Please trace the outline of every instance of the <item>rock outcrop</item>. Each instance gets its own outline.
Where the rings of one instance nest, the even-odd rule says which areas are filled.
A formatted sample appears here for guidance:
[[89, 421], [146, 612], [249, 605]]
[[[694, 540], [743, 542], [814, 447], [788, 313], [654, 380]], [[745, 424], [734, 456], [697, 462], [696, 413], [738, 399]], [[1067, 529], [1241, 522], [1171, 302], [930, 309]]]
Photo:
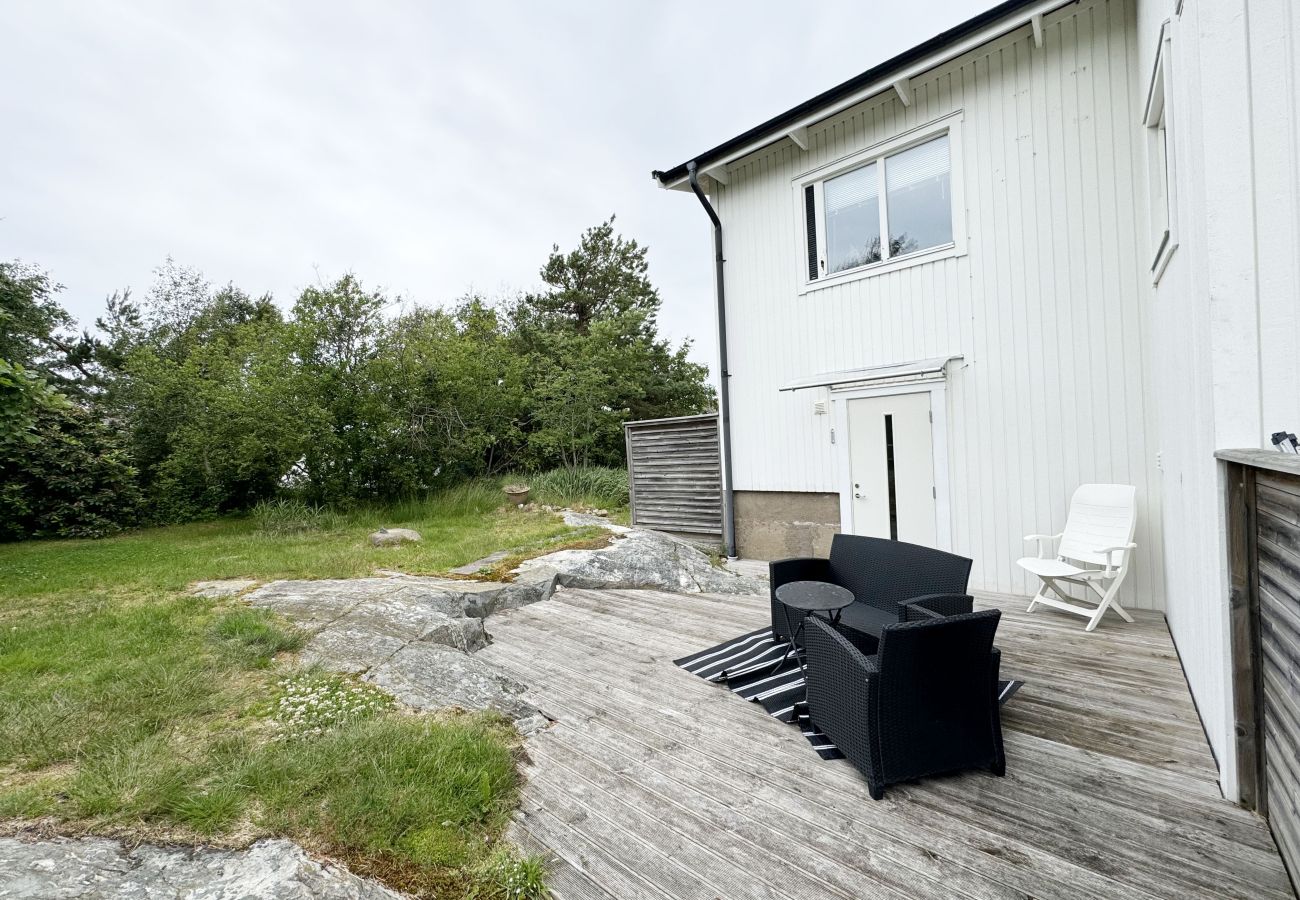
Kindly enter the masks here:
[[117, 900], [121, 898], [226, 898], [244, 900], [308, 900], [401, 900], [403, 895], [339, 867], [318, 862], [288, 840], [261, 840], [246, 850], [177, 849], [143, 845], [129, 850], [118, 841], [99, 838], [39, 840], [0, 837], [0, 896], [17, 900], [62, 900], [75, 897], [90, 900]]
[[417, 542], [422, 539], [420, 534], [416, 531], [411, 529], [397, 528], [390, 529], [382, 528], [369, 535], [369, 540], [372, 545], [377, 547], [384, 546], [392, 546], [407, 542]]

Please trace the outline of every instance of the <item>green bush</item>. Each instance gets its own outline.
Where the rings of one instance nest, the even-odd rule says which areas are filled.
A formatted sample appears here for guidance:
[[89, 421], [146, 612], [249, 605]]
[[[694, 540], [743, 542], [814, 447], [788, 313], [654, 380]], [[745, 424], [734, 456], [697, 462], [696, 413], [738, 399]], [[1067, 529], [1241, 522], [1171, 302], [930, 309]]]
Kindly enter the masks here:
[[259, 531], [271, 535], [287, 535], [336, 529], [341, 523], [340, 517], [323, 505], [311, 504], [296, 498], [282, 498], [261, 501], [254, 507], [252, 515]]
[[111, 429], [75, 403], [61, 403], [38, 407], [33, 413], [29, 439], [0, 441], [0, 540], [16, 540], [34, 537], [100, 537], [137, 523], [142, 499], [129, 458]]
[[628, 470], [617, 468], [588, 466], [556, 469], [540, 473], [526, 480], [532, 490], [532, 500], [541, 503], [562, 506], [582, 506], [607, 509], [627, 506], [629, 502]]

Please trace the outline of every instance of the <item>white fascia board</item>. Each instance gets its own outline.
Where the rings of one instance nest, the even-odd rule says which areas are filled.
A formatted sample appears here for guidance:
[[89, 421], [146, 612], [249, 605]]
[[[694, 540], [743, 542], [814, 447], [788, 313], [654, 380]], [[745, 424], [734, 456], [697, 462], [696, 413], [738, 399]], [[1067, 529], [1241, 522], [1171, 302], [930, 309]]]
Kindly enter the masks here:
[[[911, 65], [823, 107], [788, 126], [786, 133], [799, 129], [805, 129], [877, 95], [894, 89], [895, 82], [909, 80], [927, 71], [961, 56], [995, 39], [1031, 24], [1034, 20], [1078, 0], [1043, 0], [1012, 16], [977, 32]], [[713, 166], [728, 165], [780, 139], [786, 135], [774, 134], [754, 141], [713, 162]], [[667, 189], [689, 190], [687, 178], [683, 177], [662, 186]]]

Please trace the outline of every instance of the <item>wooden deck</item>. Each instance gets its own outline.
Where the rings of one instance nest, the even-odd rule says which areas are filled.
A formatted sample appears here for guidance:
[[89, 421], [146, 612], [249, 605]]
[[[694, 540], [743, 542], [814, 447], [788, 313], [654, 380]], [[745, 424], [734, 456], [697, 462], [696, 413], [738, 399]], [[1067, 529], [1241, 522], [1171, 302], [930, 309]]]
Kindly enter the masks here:
[[1292, 890], [1266, 825], [1259, 819], [1220, 798], [1213, 763], [1162, 617], [1142, 612], [1135, 626], [1107, 620], [1094, 634], [1084, 634], [1081, 620], [1052, 612], [1025, 614], [1022, 598], [982, 597], [980, 604], [1004, 609], [999, 635], [1004, 677], [1024, 678], [1026, 685], [1004, 710], [1008, 776], [972, 773], [890, 788], [883, 801], [872, 801], [858, 773], [845, 761], [821, 761], [797, 731], [723, 689], [676, 669], [670, 660], [766, 624], [767, 600], [659, 593], [564, 590], [552, 600], [492, 618], [493, 644], [480, 653], [531, 686], [532, 698], [556, 723], [527, 741], [529, 779], [511, 837], [552, 860], [552, 888], [558, 898], [790, 898], [1092, 898], [1293, 897]]

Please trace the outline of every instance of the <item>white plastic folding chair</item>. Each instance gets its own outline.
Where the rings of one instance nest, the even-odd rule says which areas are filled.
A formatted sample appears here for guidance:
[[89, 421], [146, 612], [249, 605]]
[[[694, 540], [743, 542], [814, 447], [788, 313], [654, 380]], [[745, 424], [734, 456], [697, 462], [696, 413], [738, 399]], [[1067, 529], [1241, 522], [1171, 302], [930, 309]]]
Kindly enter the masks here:
[[[1028, 535], [1025, 540], [1038, 542], [1038, 556], [1019, 559], [1017, 564], [1039, 578], [1043, 584], [1028, 607], [1029, 612], [1042, 604], [1089, 618], [1086, 631], [1094, 630], [1107, 609], [1112, 609], [1128, 622], [1134, 621], [1115, 599], [1127, 574], [1136, 545], [1132, 542], [1136, 519], [1136, 491], [1133, 486], [1113, 484], [1084, 484], [1073, 495], [1064, 531], [1055, 535]], [[1060, 585], [1080, 586], [1096, 595], [1098, 605], [1094, 607], [1084, 605], [1064, 591]], [[1049, 555], [1049, 547], [1059, 539], [1056, 555]]]

